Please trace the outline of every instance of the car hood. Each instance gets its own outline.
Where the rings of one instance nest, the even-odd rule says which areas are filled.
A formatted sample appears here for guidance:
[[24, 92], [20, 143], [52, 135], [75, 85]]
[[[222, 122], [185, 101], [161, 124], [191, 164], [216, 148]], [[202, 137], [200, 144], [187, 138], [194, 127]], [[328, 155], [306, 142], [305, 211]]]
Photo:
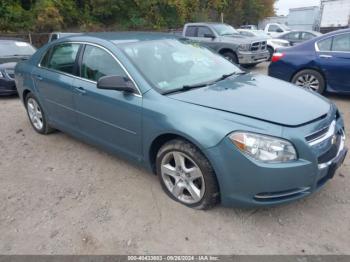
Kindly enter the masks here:
[[175, 93], [168, 96], [171, 98], [196, 105], [241, 115], [273, 123], [285, 126], [299, 126], [313, 121], [327, 114], [331, 108], [331, 104], [325, 99], [320, 96], [289, 83], [266, 76], [260, 75], [247, 74], [234, 76], [213, 85], [180, 93]]
[[[30, 56], [26, 55], [22, 55], [24, 56], [12, 56], [0, 57], [0, 66], [4, 64], [9, 64], [7, 65], [13, 64], [13, 68], [16, 64], [16, 62], [22, 61], [24, 60], [28, 60]], [[5, 67], [8, 68], [10, 67]]]
[[14, 69], [17, 63], [15, 62], [10, 62], [6, 63], [0, 64], [0, 69]]

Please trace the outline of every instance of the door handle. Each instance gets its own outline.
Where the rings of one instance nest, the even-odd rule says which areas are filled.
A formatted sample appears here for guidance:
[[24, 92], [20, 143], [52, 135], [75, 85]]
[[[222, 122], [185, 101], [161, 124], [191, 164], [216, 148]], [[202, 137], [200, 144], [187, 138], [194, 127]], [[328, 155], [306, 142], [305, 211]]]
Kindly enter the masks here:
[[35, 75], [35, 78], [40, 81], [44, 80], [42, 79], [44, 78], [40, 75]]
[[86, 92], [86, 90], [85, 89], [81, 87], [78, 87], [74, 89], [76, 90], [76, 91], [81, 94], [85, 94]]
[[331, 55], [322, 55], [318, 56], [321, 58], [325, 58], [328, 59], [334, 57]]

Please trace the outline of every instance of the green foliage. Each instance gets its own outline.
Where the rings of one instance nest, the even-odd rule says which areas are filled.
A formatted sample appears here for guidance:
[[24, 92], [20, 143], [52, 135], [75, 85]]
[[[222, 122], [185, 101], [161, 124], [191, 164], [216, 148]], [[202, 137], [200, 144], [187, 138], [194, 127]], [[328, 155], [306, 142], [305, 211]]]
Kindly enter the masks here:
[[157, 30], [173, 28], [180, 28], [184, 23], [194, 21], [219, 21], [221, 13], [224, 13], [225, 22], [233, 25], [250, 24], [255, 24], [261, 19], [267, 16], [273, 15], [274, 11], [273, 7], [275, 0], [74, 0], [0, 0], [0, 31], [6, 32], [27, 31], [47, 32], [57, 30], [117, 30], [124, 29]]

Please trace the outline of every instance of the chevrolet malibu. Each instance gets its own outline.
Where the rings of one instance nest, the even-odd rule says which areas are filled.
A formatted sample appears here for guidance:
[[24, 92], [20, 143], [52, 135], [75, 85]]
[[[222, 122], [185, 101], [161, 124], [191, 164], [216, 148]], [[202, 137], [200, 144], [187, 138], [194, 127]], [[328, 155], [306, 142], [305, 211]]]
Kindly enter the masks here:
[[228, 206], [241, 206], [245, 207], [274, 205], [290, 202], [309, 195], [323, 187], [334, 175], [347, 154], [342, 116], [334, 104], [312, 92], [282, 81], [265, 76], [246, 73], [221, 56], [191, 41], [166, 34], [150, 33], [101, 33], [66, 37], [50, 43], [39, 50], [28, 60], [18, 64], [15, 71], [16, 85], [33, 127], [39, 134], [47, 134], [57, 129], [137, 163], [158, 175], [161, 185], [169, 197], [189, 207], [206, 210], [218, 203]]

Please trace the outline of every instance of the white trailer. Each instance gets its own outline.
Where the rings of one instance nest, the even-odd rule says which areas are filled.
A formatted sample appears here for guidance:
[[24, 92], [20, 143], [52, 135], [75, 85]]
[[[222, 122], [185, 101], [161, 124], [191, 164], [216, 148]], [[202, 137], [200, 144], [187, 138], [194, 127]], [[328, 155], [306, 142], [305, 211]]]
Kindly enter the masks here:
[[348, 28], [350, 24], [350, 0], [321, 0], [321, 12], [320, 31], [323, 33], [343, 28]]

